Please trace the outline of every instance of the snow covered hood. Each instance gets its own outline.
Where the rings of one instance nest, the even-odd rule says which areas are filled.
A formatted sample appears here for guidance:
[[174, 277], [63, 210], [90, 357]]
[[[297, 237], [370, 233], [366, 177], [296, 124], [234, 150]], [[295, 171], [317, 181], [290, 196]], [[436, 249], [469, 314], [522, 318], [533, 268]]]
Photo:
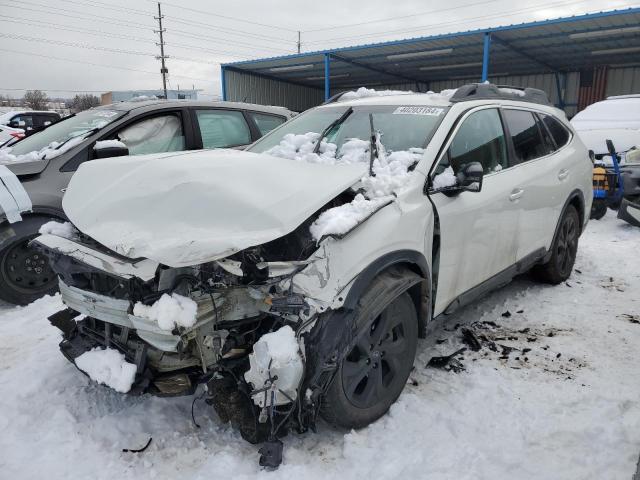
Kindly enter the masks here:
[[83, 163], [72, 179], [63, 200], [64, 211], [77, 228], [113, 251], [131, 258], [145, 257], [172, 267], [195, 265], [227, 256], [237, 251], [276, 239], [292, 231], [316, 211], [367, 173], [366, 165], [334, 165], [312, 164], [235, 150], [212, 150], [207, 151], [111, 158]]

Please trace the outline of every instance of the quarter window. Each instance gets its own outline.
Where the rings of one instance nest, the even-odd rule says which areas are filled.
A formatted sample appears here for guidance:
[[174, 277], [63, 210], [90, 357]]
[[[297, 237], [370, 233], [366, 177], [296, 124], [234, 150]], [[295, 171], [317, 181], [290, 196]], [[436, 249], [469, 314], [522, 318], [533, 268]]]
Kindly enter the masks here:
[[445, 158], [440, 162], [437, 173], [441, 173], [446, 167], [451, 166], [454, 172], [458, 172], [463, 165], [473, 162], [481, 162], [485, 173], [495, 172], [507, 167], [507, 151], [505, 137], [499, 113], [496, 109], [485, 109], [473, 113], [462, 123], [451, 144]]
[[560, 121], [549, 115], [540, 115], [544, 124], [545, 124], [552, 136], [555, 141], [556, 145], [558, 149], [562, 147], [567, 144], [570, 138], [570, 135], [567, 129], [562, 125]]
[[531, 112], [522, 110], [505, 110], [504, 112], [506, 121], [514, 147], [516, 159], [516, 163], [521, 163], [549, 154], [550, 150], [546, 143], [543, 139], [538, 125], [534, 116]]
[[250, 115], [256, 124], [261, 135], [264, 135], [274, 129], [280, 125], [285, 122], [285, 118], [273, 115], [250, 112]]
[[207, 149], [231, 147], [232, 146], [245, 145], [251, 143], [251, 137], [249, 128], [245, 120], [243, 115], [240, 111], [226, 110], [198, 110], [196, 114], [199, 127], [201, 133], [203, 148]]

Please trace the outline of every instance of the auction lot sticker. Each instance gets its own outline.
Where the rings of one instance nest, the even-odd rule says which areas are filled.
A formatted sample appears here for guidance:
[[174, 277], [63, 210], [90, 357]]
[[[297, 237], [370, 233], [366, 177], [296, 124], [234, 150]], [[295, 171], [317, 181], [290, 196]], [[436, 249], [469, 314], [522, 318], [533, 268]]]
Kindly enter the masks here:
[[402, 114], [421, 115], [438, 116], [445, 112], [443, 108], [423, 106], [403, 106], [397, 108], [392, 114]]

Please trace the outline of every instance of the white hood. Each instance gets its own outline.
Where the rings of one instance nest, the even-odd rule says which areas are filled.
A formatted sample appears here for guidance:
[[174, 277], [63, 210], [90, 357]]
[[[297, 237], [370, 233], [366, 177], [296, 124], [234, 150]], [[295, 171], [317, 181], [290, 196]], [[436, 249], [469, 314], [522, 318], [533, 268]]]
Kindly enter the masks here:
[[298, 162], [260, 154], [231, 150], [211, 150], [207, 151], [111, 158], [83, 163], [72, 179], [63, 200], [63, 210], [78, 229], [115, 252], [131, 258], [145, 257], [172, 267], [195, 265], [227, 256], [235, 252], [276, 239], [292, 231], [320, 208], [366, 174], [366, 164], [335, 166]]

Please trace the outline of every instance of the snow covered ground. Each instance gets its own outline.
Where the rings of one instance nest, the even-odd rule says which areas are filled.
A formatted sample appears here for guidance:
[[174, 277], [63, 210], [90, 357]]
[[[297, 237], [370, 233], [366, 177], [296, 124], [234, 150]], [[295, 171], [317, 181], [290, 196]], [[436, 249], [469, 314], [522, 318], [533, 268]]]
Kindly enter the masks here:
[[[202, 428], [195, 428], [190, 417], [191, 398], [128, 397], [91, 383], [58, 353], [58, 333], [45, 319], [60, 307], [59, 298], [46, 298], [22, 308], [3, 307], [0, 316], [0, 478], [13, 479], [222, 479], [409, 478], [432, 479], [608, 479], [632, 480], [640, 449], [640, 231], [616, 219], [610, 212], [602, 221], [592, 221], [581, 241], [576, 269], [568, 283], [555, 287], [536, 284], [526, 276], [431, 327], [429, 339], [420, 342], [412, 380], [391, 412], [372, 426], [357, 432], [337, 432], [322, 424], [317, 434], [291, 435], [285, 439], [285, 462], [276, 473], [259, 470], [257, 448], [242, 441], [239, 434], [221, 422], [203, 402], [196, 402], [195, 415]], [[463, 353], [465, 371], [458, 373], [424, 367], [432, 356], [451, 353], [461, 346], [460, 332], [465, 325], [486, 338], [481, 351]], [[154, 440], [144, 453], [122, 452], [144, 446], [151, 436]], [[505, 358], [503, 346], [516, 348]], [[486, 347], [496, 343], [497, 353]]]

